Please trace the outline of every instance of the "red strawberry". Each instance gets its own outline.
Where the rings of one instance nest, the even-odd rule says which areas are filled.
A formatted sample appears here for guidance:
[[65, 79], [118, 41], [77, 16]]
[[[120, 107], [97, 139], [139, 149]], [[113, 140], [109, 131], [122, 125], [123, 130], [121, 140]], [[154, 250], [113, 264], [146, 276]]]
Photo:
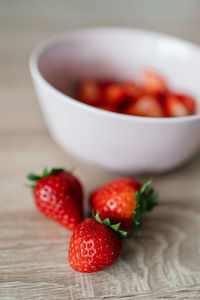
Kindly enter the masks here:
[[162, 107], [160, 103], [155, 97], [149, 96], [144, 96], [127, 106], [124, 112], [127, 114], [138, 116], [151, 117], [164, 117], [164, 113]]
[[116, 106], [122, 104], [124, 102], [126, 94], [124, 88], [122, 84], [119, 84], [115, 83], [117, 84], [112, 84], [107, 86], [104, 90], [104, 100], [107, 105], [112, 105]]
[[112, 85], [118, 83], [116, 80], [111, 79], [107, 78], [108, 79], [100, 80], [98, 82], [99, 88], [101, 93], [101, 97], [104, 97], [104, 94], [107, 88]]
[[95, 219], [90, 218], [85, 220], [77, 226], [71, 238], [69, 248], [68, 259], [71, 267], [77, 271], [90, 273], [102, 270], [113, 264], [118, 257], [121, 249], [121, 240], [119, 235], [126, 238], [126, 233], [120, 230], [119, 229], [120, 224], [111, 225], [109, 219], [102, 221], [97, 213]]
[[143, 87], [147, 93], [151, 94], [155, 95], [153, 94], [165, 93], [167, 90], [167, 86], [163, 78], [157, 74], [151, 71], [146, 71], [144, 74], [143, 83]]
[[194, 99], [194, 98], [191, 97], [191, 96], [180, 94], [177, 95], [182, 102], [188, 110], [190, 113], [191, 114], [195, 114], [196, 108], [196, 103]]
[[167, 96], [166, 95], [165, 101], [164, 103], [166, 112], [169, 117], [181, 117], [193, 114], [195, 113], [196, 105], [196, 104], [193, 98], [189, 96], [178, 94], [171, 94]]
[[140, 223], [146, 212], [152, 210], [157, 203], [157, 195], [155, 195], [153, 189], [149, 187], [151, 182], [149, 181], [143, 185], [137, 181], [131, 178], [125, 177], [113, 181], [103, 186], [94, 192], [91, 196], [91, 204], [94, 211], [98, 211], [99, 215], [102, 219], [109, 218], [111, 222], [116, 223], [121, 223], [122, 227], [126, 229], [131, 228], [135, 224], [136, 228], [139, 227]]
[[139, 85], [132, 81], [128, 81], [123, 84], [123, 85], [126, 95], [127, 98], [133, 100], [135, 100], [145, 95], [144, 91]]
[[42, 176], [31, 174], [28, 175], [28, 179], [34, 181], [34, 185], [32, 185], [34, 196], [35, 203], [39, 210], [47, 217], [57, 222], [71, 230], [74, 230], [77, 225], [82, 221], [83, 217], [83, 196], [82, 187], [79, 181], [76, 177], [62, 169], [52, 169], [50, 172], [46, 169], [44, 169]]
[[90, 79], [86, 79], [81, 81], [80, 82], [78, 88], [78, 94], [77, 96], [78, 100], [79, 100], [89, 105], [95, 106], [101, 104], [101, 98], [100, 91], [98, 83], [94, 80]]
[[170, 95], [165, 98], [165, 100], [164, 105], [167, 116], [172, 117], [181, 117], [185, 116], [190, 115], [190, 112], [185, 105], [181, 100], [180, 98], [175, 95]]

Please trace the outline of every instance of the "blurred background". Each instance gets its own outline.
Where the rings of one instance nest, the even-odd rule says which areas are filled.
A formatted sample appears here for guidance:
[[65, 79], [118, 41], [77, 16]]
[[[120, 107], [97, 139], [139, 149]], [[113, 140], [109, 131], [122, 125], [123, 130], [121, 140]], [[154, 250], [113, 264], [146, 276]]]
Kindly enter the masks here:
[[[45, 130], [44, 126], [35, 97], [31, 83], [28, 67], [28, 62], [31, 51], [35, 45], [46, 37], [73, 29], [80, 28], [98, 26], [125, 26], [149, 29], [175, 35], [200, 44], [199, 26], [200, 27], [200, 0], [96, 0], [45, 0], [41, 1], [37, 0], [0, 0], [0, 87], [1, 91], [0, 106], [0, 132], [13, 130], [22, 132], [30, 130], [39, 131]], [[18, 102], [18, 105], [13, 108], [12, 101]], [[14, 98], [12, 91], [14, 87], [15, 93]], [[23, 98], [21, 96], [23, 89]]]

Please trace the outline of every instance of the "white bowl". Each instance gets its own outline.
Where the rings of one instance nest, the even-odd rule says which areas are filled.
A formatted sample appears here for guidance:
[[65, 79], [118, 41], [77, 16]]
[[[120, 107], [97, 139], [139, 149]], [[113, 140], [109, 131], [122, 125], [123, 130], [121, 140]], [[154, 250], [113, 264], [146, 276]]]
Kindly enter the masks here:
[[198, 100], [198, 114], [200, 105], [200, 47], [183, 40], [157, 33], [140, 30], [120, 28], [96, 28], [76, 31], [52, 38], [37, 46], [31, 55], [30, 66], [32, 77], [42, 111], [52, 137], [67, 151], [83, 160], [111, 170], [128, 173], [161, 172], [177, 167], [192, 157], [200, 148], [200, 114], [178, 118], [150, 118], [130, 116], [104, 111], [79, 102], [66, 94], [70, 94], [70, 85], [73, 80], [86, 77], [109, 77], [113, 76], [123, 79], [137, 78], [143, 68], [153, 69], [162, 73], [171, 87], [175, 90], [192, 94]]

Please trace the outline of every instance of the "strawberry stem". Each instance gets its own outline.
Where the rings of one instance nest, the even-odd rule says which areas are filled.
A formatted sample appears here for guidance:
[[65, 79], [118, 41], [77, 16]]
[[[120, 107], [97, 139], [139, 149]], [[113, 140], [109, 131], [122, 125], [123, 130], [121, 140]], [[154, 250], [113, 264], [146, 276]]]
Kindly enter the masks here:
[[107, 218], [103, 220], [102, 221], [100, 217], [98, 212], [97, 210], [95, 214], [93, 210], [92, 214], [94, 218], [97, 222], [107, 226], [117, 233], [120, 237], [121, 238], [124, 240], [128, 239], [127, 238], [127, 232], [120, 230], [119, 231], [120, 225], [120, 223], [115, 224], [111, 224], [109, 218]]
[[141, 187], [140, 191], [136, 192], [135, 198], [137, 202], [137, 206], [134, 211], [133, 214], [133, 220], [136, 230], [136, 231], [138, 234], [141, 226], [141, 222], [144, 217], [146, 213], [146, 212], [150, 211], [157, 205], [158, 201], [158, 194], [155, 193], [153, 188], [150, 187], [151, 183], [151, 180], [149, 180]]

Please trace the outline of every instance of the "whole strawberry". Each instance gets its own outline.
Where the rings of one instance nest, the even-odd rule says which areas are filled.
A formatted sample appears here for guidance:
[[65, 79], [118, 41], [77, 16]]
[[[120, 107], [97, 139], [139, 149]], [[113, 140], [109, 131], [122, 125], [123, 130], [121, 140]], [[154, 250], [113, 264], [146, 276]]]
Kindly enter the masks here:
[[80, 272], [85, 272], [89, 273], [99, 271], [104, 269], [113, 264], [118, 257], [121, 249], [121, 240], [120, 236], [125, 239], [126, 235], [126, 232], [119, 230], [120, 224], [111, 225], [109, 219], [101, 220], [97, 212], [95, 219], [89, 218], [80, 223], [76, 228], [70, 240], [68, 258], [70, 264], [73, 269]]
[[140, 223], [144, 216], [147, 211], [151, 211], [157, 203], [157, 195], [155, 194], [153, 189], [149, 187], [151, 182], [149, 181], [143, 185], [139, 182], [131, 178], [125, 177], [113, 181], [101, 187], [94, 192], [91, 196], [91, 204], [94, 211], [98, 211], [99, 215], [102, 219], [109, 218], [111, 222], [117, 223], [121, 223], [122, 228], [126, 229], [131, 228], [135, 225], [137, 230], [140, 225]]
[[41, 176], [36, 175], [31, 173], [26, 177], [35, 183], [32, 186], [33, 190], [35, 203], [39, 210], [47, 217], [57, 222], [71, 230], [74, 230], [77, 225], [82, 221], [83, 217], [83, 196], [82, 187], [78, 179], [74, 176], [63, 169], [55, 169], [55, 168], [50, 171], [45, 168]]

